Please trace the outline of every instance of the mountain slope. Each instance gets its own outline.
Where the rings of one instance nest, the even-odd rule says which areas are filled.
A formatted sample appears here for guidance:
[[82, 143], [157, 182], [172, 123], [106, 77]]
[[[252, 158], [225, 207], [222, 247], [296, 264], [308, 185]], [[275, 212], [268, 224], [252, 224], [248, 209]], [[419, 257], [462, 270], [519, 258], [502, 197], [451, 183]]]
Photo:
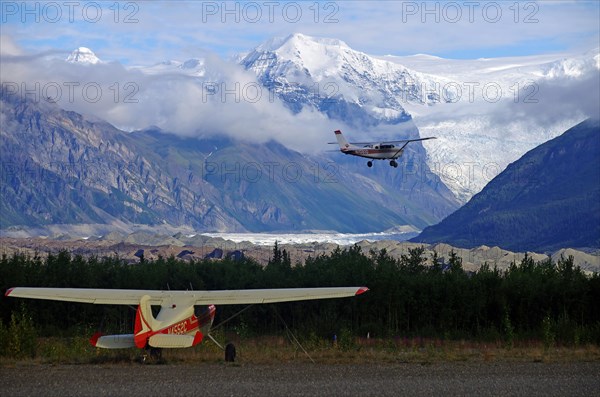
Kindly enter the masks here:
[[146, 223], [152, 221], [154, 216], [135, 207], [135, 200], [114, 200], [114, 194], [122, 194], [132, 198], [143, 194], [133, 186], [125, 187], [126, 181], [130, 176], [125, 165], [135, 163], [135, 156], [130, 152], [119, 150], [129, 144], [127, 137], [107, 123], [93, 123], [76, 113], [63, 111], [54, 106], [45, 104], [35, 105], [30, 101], [21, 99], [14, 95], [6, 95], [2, 90], [2, 122], [0, 155], [2, 168], [1, 199], [2, 227], [19, 224], [26, 225], [57, 223], [102, 223], [110, 221], [113, 216], [123, 216], [134, 222]]
[[464, 206], [438, 224], [427, 228], [412, 241], [419, 242], [443, 242], [462, 247], [474, 247], [480, 245], [496, 245], [506, 249], [517, 250], [547, 251], [565, 247], [600, 247], [600, 121], [588, 119], [567, 131], [560, 136], [537, 147], [509, 166]]
[[[365, 178], [345, 168], [345, 164], [321, 157], [305, 155], [292, 151], [273, 141], [261, 145], [220, 138], [202, 139], [182, 138], [156, 130], [149, 129], [131, 134], [141, 152], [158, 154], [155, 162], [168, 164], [167, 168], [183, 190], [201, 183], [214, 188], [213, 195], [198, 197], [197, 200], [209, 200], [217, 205], [230, 217], [237, 220], [248, 231], [259, 231], [322, 229], [353, 232], [368, 231], [381, 231], [399, 225], [411, 225], [421, 229], [441, 218], [456, 208], [450, 192], [445, 197], [437, 193], [428, 184], [409, 185], [391, 180]], [[415, 196], [422, 199], [416, 203], [412, 202]]]
[[90, 119], [73, 112], [65, 111], [52, 104], [37, 103], [2, 91], [2, 145], [0, 149], [2, 169], [0, 194], [1, 228], [17, 225], [112, 223], [185, 226], [202, 231], [257, 231], [324, 229], [333, 229], [344, 232], [363, 232], [382, 231], [398, 225], [412, 225], [420, 229], [439, 220], [457, 207], [450, 192], [438, 193], [426, 178], [420, 183], [366, 178], [347, 171], [340, 164], [325, 158], [302, 155], [272, 141], [262, 144], [240, 142], [227, 138], [184, 138], [155, 129], [126, 133], [103, 121]]

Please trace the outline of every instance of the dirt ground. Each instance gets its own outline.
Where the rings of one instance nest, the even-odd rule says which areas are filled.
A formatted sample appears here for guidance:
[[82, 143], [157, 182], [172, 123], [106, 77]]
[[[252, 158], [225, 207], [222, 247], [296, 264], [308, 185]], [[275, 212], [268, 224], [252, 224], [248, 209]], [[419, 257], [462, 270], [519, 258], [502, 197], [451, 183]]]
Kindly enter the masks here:
[[205, 396], [434, 396], [468, 395], [529, 396], [597, 396], [600, 392], [600, 361], [588, 362], [560, 363], [530, 362], [526, 363], [496, 362], [491, 363], [477, 362], [377, 364], [336, 364], [284, 363], [273, 365], [217, 363], [148, 365], [137, 364], [55, 365], [28, 363], [5, 365], [0, 368], [0, 395], [7, 396]]

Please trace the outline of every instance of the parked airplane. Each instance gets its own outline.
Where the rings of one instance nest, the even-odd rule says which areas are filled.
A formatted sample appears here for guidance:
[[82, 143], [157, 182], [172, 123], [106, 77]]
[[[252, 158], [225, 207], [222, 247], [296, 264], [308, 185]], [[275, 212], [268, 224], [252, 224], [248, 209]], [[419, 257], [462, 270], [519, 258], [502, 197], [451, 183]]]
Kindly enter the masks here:
[[[331, 142], [328, 144], [339, 144], [341, 153], [372, 159], [383, 160], [389, 159], [392, 167], [396, 168], [398, 164], [396, 161], [403, 153], [405, 147], [411, 142], [433, 139], [437, 137], [429, 137], [416, 139], [379, 142], [348, 142], [345, 138], [340, 130], [336, 130], [335, 133], [337, 142]], [[369, 160], [367, 163], [367, 167], [372, 167], [373, 163]], [[399, 147], [393, 145], [399, 143], [405, 143]]]
[[[218, 344], [209, 334], [215, 315], [215, 304], [253, 304], [337, 298], [359, 295], [369, 290], [367, 287], [300, 288], [286, 289], [217, 290], [213, 291], [166, 291], [144, 290], [102, 289], [49, 288], [15, 287], [6, 291], [5, 296], [10, 297], [40, 299], [100, 304], [137, 305], [137, 309], [133, 334], [111, 335], [94, 334], [90, 341], [94, 347], [111, 349], [135, 347], [149, 349], [154, 356], [160, 356], [160, 348], [182, 348], [195, 346], [202, 342], [205, 335]], [[152, 313], [151, 305], [160, 305], [160, 310], [155, 319]]]

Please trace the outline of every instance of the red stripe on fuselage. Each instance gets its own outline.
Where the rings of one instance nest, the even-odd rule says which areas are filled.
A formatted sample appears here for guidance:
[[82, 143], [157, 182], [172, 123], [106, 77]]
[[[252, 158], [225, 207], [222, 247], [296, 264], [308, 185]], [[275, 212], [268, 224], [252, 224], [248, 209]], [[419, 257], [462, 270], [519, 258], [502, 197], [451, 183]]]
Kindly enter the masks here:
[[165, 334], [174, 334], [183, 335], [195, 332], [199, 329], [199, 323], [198, 318], [194, 315], [193, 315], [177, 323], [171, 325], [167, 327], [152, 333], [152, 335], [160, 333]]

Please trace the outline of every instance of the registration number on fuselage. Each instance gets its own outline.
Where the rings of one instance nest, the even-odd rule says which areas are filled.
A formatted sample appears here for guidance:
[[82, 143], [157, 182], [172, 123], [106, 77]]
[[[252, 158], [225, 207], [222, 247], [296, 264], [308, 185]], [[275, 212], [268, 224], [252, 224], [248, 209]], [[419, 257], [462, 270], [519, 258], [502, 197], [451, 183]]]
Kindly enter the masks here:
[[170, 334], [185, 334], [188, 332], [187, 321], [182, 322], [174, 325], [168, 328], [167, 329], [167, 333]]

